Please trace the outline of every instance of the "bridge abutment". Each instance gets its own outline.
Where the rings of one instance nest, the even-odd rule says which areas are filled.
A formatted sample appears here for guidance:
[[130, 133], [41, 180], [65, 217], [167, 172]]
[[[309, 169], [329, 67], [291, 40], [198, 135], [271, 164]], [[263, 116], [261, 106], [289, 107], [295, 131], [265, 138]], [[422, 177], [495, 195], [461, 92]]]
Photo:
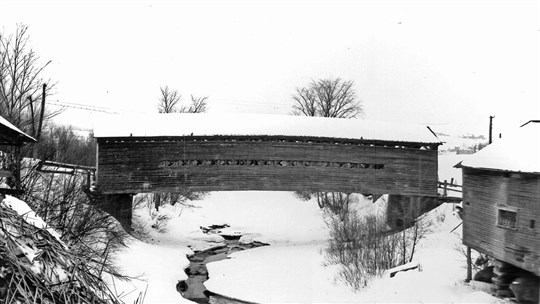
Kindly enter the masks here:
[[133, 194], [108, 194], [104, 196], [104, 201], [105, 203], [100, 206], [101, 209], [109, 214], [119, 221], [122, 226], [125, 230], [131, 230], [132, 226], [132, 208]]

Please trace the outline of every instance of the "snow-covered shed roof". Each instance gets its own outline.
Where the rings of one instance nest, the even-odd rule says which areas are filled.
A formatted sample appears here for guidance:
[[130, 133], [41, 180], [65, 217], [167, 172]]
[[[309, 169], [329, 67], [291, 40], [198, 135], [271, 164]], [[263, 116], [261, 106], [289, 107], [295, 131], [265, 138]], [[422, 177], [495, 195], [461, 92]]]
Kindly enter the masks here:
[[320, 137], [348, 139], [379, 140], [383, 141], [402, 142], [431, 143], [439, 144], [440, 142], [427, 126], [355, 119], [350, 119], [315, 117], [282, 115], [240, 114], [175, 114], [128, 115], [113, 115], [95, 126], [94, 136], [98, 138], [113, 137], [148, 137], [171, 136], [257, 136], [261, 135], [270, 136]]
[[497, 170], [540, 174], [540, 121], [531, 121], [501, 139], [494, 142], [457, 165], [459, 167], [466, 167]]
[[37, 142], [34, 138], [26, 134], [19, 129], [4, 118], [0, 115], [0, 144], [7, 145], [19, 145], [25, 142]]

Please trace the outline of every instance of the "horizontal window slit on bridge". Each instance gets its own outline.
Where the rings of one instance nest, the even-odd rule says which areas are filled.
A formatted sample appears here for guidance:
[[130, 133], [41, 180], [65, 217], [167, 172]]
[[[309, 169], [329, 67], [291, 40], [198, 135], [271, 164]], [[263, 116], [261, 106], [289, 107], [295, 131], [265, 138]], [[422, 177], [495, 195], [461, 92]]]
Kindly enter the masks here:
[[339, 162], [317, 161], [287, 160], [273, 160], [239, 159], [215, 160], [193, 160], [195, 159], [188, 160], [184, 159], [182, 160], [164, 160], [159, 163], [159, 167], [178, 167], [215, 166], [266, 166], [289, 167], [305, 167], [335, 168], [356, 169], [370, 169], [379, 170], [384, 169], [384, 164], [378, 163]]

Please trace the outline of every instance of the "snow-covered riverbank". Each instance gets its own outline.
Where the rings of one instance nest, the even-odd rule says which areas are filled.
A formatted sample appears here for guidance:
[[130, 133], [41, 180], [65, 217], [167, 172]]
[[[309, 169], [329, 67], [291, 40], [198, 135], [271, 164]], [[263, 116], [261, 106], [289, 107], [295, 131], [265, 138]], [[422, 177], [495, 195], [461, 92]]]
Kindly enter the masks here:
[[[211, 193], [203, 200], [195, 202], [196, 207], [168, 206], [161, 208], [160, 213], [170, 217], [165, 233], [160, 233], [148, 226], [146, 230], [149, 232], [144, 242], [133, 239], [127, 249], [116, 256], [118, 263], [129, 275], [135, 275], [148, 282], [147, 299], [146, 303], [181, 303], [186, 301], [176, 290], [175, 286], [179, 280], [185, 280], [187, 277], [183, 270], [190, 263], [185, 256], [194, 253], [191, 249], [198, 250], [209, 248], [224, 240], [216, 234], [204, 234], [199, 226], [228, 223], [230, 232], [243, 232], [242, 242], [260, 241], [270, 243], [272, 247], [290, 246], [304, 243], [323, 244], [329, 237], [322, 218], [322, 213], [316, 203], [302, 201], [295, 197], [293, 193], [283, 192], [221, 192]], [[147, 282], [136, 280], [132, 282], [115, 282], [118, 288], [130, 294], [123, 299], [127, 303], [146, 288]], [[140, 209], [136, 214], [138, 223], [152, 222], [147, 209]]]
[[[455, 248], [460, 245], [460, 229], [451, 232], [460, 222], [450, 204], [443, 205], [432, 212], [434, 217], [442, 218], [428, 237], [420, 243], [415, 259], [421, 266], [417, 269], [399, 273], [393, 278], [386, 276], [375, 279], [366, 289], [356, 292], [335, 277], [340, 267], [326, 264], [324, 249], [329, 236], [322, 212], [314, 201], [302, 201], [290, 192], [222, 192], [210, 193], [204, 200], [195, 202], [196, 208], [187, 208], [180, 206], [166, 206], [159, 212], [170, 216], [166, 233], [159, 233], [150, 227], [147, 240], [150, 244], [134, 241], [127, 250], [117, 256], [120, 265], [130, 274], [138, 274], [149, 283], [145, 303], [177, 303], [188, 302], [175, 290], [176, 283], [187, 278], [183, 270], [189, 263], [185, 255], [192, 253], [190, 248], [201, 249], [217, 244], [223, 239], [216, 235], [203, 234], [199, 226], [229, 223], [228, 231], [245, 233], [241, 241], [259, 240], [271, 245], [234, 253], [228, 259], [207, 264], [210, 278], [205, 284], [209, 290], [233, 298], [262, 303], [335, 303], [382, 302], [459, 302], [496, 303], [501, 301], [462, 282], [466, 275], [464, 255]], [[146, 281], [123, 284], [119, 289], [145, 291]], [[371, 213], [382, 207], [365, 200], [357, 208]], [[151, 221], [148, 211], [144, 209], [137, 212], [138, 222]], [[137, 291], [124, 298], [127, 304]]]

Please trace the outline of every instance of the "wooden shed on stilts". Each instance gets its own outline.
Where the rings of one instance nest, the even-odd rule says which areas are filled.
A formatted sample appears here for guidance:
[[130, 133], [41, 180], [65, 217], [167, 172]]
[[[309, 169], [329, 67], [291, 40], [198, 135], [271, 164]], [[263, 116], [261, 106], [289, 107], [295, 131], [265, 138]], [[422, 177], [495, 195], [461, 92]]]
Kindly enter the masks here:
[[530, 121], [522, 126], [515, 132], [485, 148], [456, 166], [462, 168], [463, 180], [463, 244], [488, 255], [495, 260], [493, 283], [495, 283], [495, 292], [500, 296], [514, 296], [522, 303], [539, 303], [540, 253], [540, 121]]

